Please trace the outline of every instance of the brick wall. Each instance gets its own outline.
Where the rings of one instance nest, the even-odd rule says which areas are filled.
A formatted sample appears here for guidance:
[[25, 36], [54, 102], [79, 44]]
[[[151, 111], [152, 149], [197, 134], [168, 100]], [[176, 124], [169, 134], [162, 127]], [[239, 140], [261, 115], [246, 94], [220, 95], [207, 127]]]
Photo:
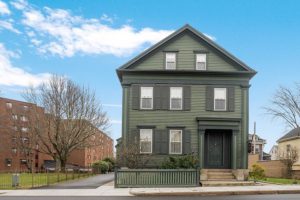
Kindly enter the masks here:
[[265, 169], [265, 173], [267, 177], [281, 178], [285, 178], [287, 175], [287, 168], [285, 164], [282, 161], [278, 160], [271, 160], [261, 161], [259, 160], [259, 156], [258, 154], [252, 155], [254, 154], [249, 154], [248, 159], [248, 168], [251, 170], [253, 164], [257, 164], [264, 168]]

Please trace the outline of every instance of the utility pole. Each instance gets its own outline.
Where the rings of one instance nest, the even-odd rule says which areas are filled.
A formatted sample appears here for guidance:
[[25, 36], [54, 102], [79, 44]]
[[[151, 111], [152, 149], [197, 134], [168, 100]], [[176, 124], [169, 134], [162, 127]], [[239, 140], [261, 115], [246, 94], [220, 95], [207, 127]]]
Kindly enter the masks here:
[[253, 154], [256, 154], [256, 122], [254, 122], [254, 131], [252, 139], [253, 143]]

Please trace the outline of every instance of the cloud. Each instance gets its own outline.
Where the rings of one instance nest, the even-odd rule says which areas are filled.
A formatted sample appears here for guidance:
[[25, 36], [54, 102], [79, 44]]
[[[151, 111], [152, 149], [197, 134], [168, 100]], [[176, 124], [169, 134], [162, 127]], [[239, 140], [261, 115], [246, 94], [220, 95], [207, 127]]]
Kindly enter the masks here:
[[216, 37], [206, 33], [203, 33], [206, 37], [213, 41], [216, 41], [218, 39]]
[[120, 120], [111, 120], [110, 123], [113, 124], [122, 124], [122, 121]]
[[13, 66], [11, 62], [11, 58], [17, 58], [18, 56], [19, 55], [6, 49], [4, 45], [1, 42], [0, 45], [0, 85], [9, 86], [19, 86], [24, 87], [33, 86], [37, 86], [46, 80], [50, 77], [50, 74], [45, 73], [39, 74], [32, 74], [23, 70], [23, 69]]
[[0, 15], [10, 15], [11, 13], [7, 5], [7, 4], [2, 1], [0, 1]]
[[19, 10], [25, 9], [28, 5], [27, 1], [25, 0], [15, 0], [17, 1], [12, 1], [11, 4], [13, 7]]
[[14, 32], [18, 34], [22, 33], [21, 32], [13, 27], [12, 23], [7, 21], [1, 20], [0, 21], [0, 29], [6, 29], [10, 31]]
[[104, 107], [109, 107], [122, 108], [122, 105], [120, 104], [103, 104]]
[[22, 23], [27, 30], [28, 35], [27, 36], [34, 40], [30, 40], [40, 53], [58, 55], [62, 57], [71, 57], [78, 53], [83, 54], [108, 54], [116, 56], [124, 56], [129, 55], [138, 50], [142, 49], [159, 41], [173, 32], [169, 30], [157, 30], [150, 28], [143, 28], [138, 30], [129, 25], [125, 25], [118, 27], [111, 25], [104, 24], [103, 22], [113, 23], [113, 19], [104, 13], [99, 19], [91, 18], [88, 19], [80, 16], [73, 15], [70, 11], [62, 9], [54, 9], [47, 7], [45, 7], [39, 10], [25, 3], [25, 1], [18, 1], [13, 3], [16, 8], [20, 8], [23, 16]]

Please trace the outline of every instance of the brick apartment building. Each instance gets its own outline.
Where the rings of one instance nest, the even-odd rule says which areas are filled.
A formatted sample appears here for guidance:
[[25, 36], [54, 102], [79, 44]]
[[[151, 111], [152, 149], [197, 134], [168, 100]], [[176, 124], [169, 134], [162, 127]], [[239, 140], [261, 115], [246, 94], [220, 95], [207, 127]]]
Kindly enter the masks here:
[[[45, 161], [49, 161], [53, 159], [48, 155], [39, 152], [39, 143], [34, 139], [35, 145], [31, 139], [34, 135], [30, 132], [29, 125], [35, 118], [33, 115], [44, 115], [44, 110], [36, 105], [29, 103], [0, 97], [0, 171], [20, 171], [28, 169], [28, 165], [32, 166], [34, 170], [39, 170], [43, 169]], [[68, 164], [72, 164], [81, 167], [89, 167], [94, 162], [104, 158], [105, 157], [113, 157], [113, 140], [108, 136], [99, 130], [99, 134], [97, 134], [90, 139], [91, 142], [100, 141], [101, 145], [88, 148], [78, 149], [72, 152], [68, 160]]]

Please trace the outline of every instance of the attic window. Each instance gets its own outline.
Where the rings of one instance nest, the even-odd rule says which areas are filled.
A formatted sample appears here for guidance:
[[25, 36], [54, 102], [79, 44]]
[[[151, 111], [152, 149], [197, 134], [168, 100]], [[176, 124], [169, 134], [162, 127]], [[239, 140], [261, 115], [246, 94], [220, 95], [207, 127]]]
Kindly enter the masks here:
[[165, 54], [165, 62], [166, 60], [165, 66], [167, 70], [172, 70], [176, 69], [176, 53], [172, 52], [173, 53], [169, 52]]
[[196, 70], [206, 70], [206, 54], [200, 53], [202, 54], [196, 54]]

